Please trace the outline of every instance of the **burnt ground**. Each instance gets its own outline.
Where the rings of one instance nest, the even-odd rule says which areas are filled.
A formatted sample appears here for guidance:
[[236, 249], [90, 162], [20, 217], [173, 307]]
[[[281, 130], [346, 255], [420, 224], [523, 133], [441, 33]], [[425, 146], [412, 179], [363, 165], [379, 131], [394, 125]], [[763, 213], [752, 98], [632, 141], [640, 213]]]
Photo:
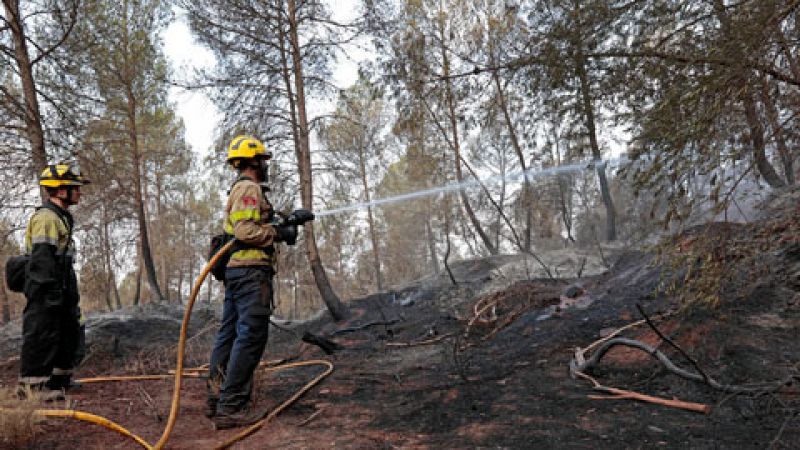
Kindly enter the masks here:
[[[593, 399], [591, 383], [570, 378], [567, 365], [576, 347], [586, 347], [615, 329], [640, 319], [637, 303], [650, 315], [672, 314], [655, 322], [659, 329], [692, 357], [707, 374], [723, 383], [741, 385], [782, 380], [797, 373], [800, 360], [800, 195], [795, 191], [774, 206], [766, 218], [746, 225], [716, 224], [691, 229], [666, 244], [679, 254], [718, 257], [726, 275], [716, 289], [717, 301], [687, 301], [669, 286], [686, 284], [686, 267], [672, 265], [648, 252], [625, 252], [614, 255], [615, 265], [602, 275], [576, 280], [528, 280], [513, 282], [495, 293], [479, 294], [504, 257], [464, 262], [452, 266], [459, 285], [451, 285], [446, 275], [385, 294], [352, 301], [350, 318], [337, 324], [326, 318], [290, 327], [298, 335], [309, 329], [344, 346], [330, 357], [287, 332], [273, 328], [265, 359], [328, 359], [336, 365], [333, 374], [255, 434], [233, 448], [653, 448], [800, 448], [800, 390], [797, 379], [777, 391], [734, 395], [674, 375], [647, 354], [631, 348], [614, 347], [590, 373], [603, 384], [655, 396], [711, 405], [708, 415], [630, 400]], [[172, 380], [97, 384], [74, 391], [70, 398], [75, 408], [108, 417], [153, 443], [160, 435], [168, 412]], [[82, 374], [166, 372], [173, 364], [174, 344], [144, 345], [146, 335], [130, 340], [122, 329], [117, 340], [99, 333]], [[216, 432], [202, 414], [205, 381], [189, 379], [184, 383], [181, 412], [168, 449], [211, 448], [237, 432]], [[96, 426], [73, 421], [52, 420], [42, 424], [29, 448], [137, 448], [136, 444]], [[301, 368], [258, 376], [256, 397], [261, 407], [272, 406], [286, 398], [321, 369]], [[194, 323], [187, 365], [206, 363], [214, 322], [207, 317]], [[621, 334], [656, 346], [680, 366], [693, 371], [691, 364], [644, 324]], [[13, 357], [0, 367], [0, 380], [13, 385], [17, 368]], [[173, 320], [152, 333], [178, 333]], [[136, 332], [157, 327], [141, 323]], [[477, 319], [474, 311], [486, 308]]]

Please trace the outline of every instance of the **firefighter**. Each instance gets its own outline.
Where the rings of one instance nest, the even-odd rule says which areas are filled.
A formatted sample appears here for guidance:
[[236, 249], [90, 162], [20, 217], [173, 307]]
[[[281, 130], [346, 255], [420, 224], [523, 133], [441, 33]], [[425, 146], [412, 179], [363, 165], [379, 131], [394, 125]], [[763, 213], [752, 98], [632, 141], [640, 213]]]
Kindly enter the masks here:
[[274, 211], [264, 194], [263, 187], [267, 180], [268, 162], [272, 155], [257, 138], [243, 135], [232, 140], [228, 148], [227, 162], [239, 175], [231, 188], [225, 209], [224, 231], [235, 237], [237, 242], [225, 271], [225, 293], [222, 319], [211, 355], [206, 416], [213, 419], [216, 430], [249, 425], [260, 419], [264, 414], [253, 407], [251, 401], [254, 373], [264, 352], [268, 337], [269, 318], [273, 310], [274, 242], [294, 243], [297, 237], [297, 225], [278, 225], [273, 223]]
[[63, 399], [63, 390], [70, 387], [76, 352], [79, 344], [80, 325], [77, 314], [79, 298], [77, 279], [73, 266], [74, 256], [74, 245], [72, 239], [73, 219], [67, 208], [79, 204], [82, 186], [89, 183], [73, 165], [64, 164], [47, 166], [40, 175], [39, 185], [43, 187], [48, 198], [33, 214], [28, 224], [25, 237], [25, 249], [30, 258], [25, 270], [24, 293], [27, 301], [23, 315], [23, 333], [19, 385], [20, 396], [25, 397], [32, 391], [40, 391], [43, 399], [49, 401]]

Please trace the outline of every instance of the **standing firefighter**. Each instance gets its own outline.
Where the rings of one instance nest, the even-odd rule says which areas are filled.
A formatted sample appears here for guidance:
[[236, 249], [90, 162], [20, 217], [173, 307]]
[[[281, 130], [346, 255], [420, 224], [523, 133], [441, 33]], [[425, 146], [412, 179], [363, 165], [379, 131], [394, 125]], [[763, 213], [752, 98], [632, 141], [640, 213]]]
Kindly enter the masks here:
[[54, 400], [63, 398], [63, 390], [70, 387], [72, 371], [80, 338], [80, 327], [78, 313], [79, 294], [77, 280], [73, 266], [74, 246], [72, 241], [73, 219], [67, 209], [79, 202], [81, 195], [81, 186], [90, 183], [80, 175], [76, 167], [65, 164], [47, 166], [41, 174], [39, 184], [45, 189], [48, 199], [30, 218], [25, 237], [25, 250], [30, 257], [25, 269], [24, 293], [27, 300], [23, 315], [23, 338], [20, 373], [20, 396], [26, 396], [32, 390], [42, 391], [44, 400]]
[[[264, 416], [263, 412], [255, 410], [250, 402], [254, 373], [263, 354], [268, 338], [269, 319], [273, 309], [274, 243], [281, 241], [293, 246], [297, 237], [297, 222], [276, 219], [271, 205], [265, 197], [262, 187], [267, 179], [267, 164], [272, 155], [260, 141], [250, 136], [238, 136], [228, 146], [227, 162], [238, 172], [239, 177], [231, 188], [225, 210], [224, 232], [236, 239], [225, 273], [225, 294], [222, 320], [211, 355], [206, 416], [214, 419], [215, 429], [225, 429], [252, 424]], [[295, 211], [308, 220], [313, 217], [309, 211]]]

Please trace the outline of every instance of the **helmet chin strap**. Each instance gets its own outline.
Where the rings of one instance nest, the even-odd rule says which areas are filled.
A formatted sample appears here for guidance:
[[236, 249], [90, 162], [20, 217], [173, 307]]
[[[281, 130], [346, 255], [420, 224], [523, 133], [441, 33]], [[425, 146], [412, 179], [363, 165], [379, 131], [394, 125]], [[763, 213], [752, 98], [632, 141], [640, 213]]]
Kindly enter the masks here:
[[259, 182], [263, 183], [267, 183], [268, 173], [268, 160], [264, 159], [259, 159], [250, 163], [249, 167], [254, 170], [255, 170], [259, 179]]
[[261, 180], [262, 183], [267, 183], [268, 181], [268, 160], [264, 159], [262, 159], [259, 163], [259, 168]]
[[62, 198], [63, 197], [58, 197], [65, 206], [72, 206], [76, 204], [77, 204], [77, 202], [73, 200], [73, 193], [75, 190], [75, 188], [70, 186], [71, 187], [66, 187], [65, 190], [66, 196]]

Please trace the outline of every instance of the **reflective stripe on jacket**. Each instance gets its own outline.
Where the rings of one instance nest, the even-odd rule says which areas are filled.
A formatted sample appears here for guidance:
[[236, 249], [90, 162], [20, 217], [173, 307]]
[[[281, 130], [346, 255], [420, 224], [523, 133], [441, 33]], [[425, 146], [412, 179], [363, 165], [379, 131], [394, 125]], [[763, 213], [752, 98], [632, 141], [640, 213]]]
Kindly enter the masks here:
[[274, 249], [273, 244], [278, 232], [269, 223], [273, 213], [272, 207], [263, 194], [261, 186], [249, 179], [243, 178], [236, 182], [230, 192], [225, 212], [226, 212], [224, 228], [225, 232], [234, 235], [236, 239], [255, 248], [240, 250], [232, 254], [227, 267], [235, 267], [273, 265], [274, 261]]

